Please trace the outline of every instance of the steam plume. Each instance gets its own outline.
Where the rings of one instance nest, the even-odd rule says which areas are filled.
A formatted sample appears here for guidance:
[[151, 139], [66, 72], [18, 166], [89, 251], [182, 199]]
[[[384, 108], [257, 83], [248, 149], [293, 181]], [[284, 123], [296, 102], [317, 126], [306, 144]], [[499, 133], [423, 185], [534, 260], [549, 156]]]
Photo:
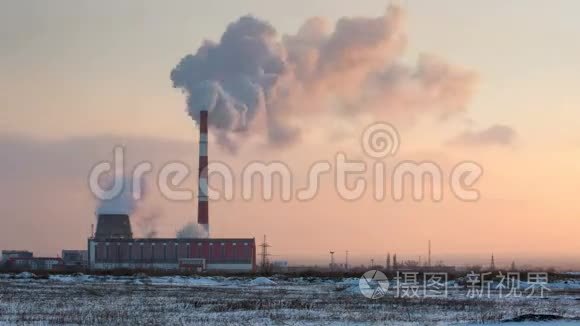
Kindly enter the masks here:
[[405, 12], [397, 6], [390, 6], [383, 16], [372, 18], [361, 17], [341, 18], [334, 26], [320, 17], [308, 19], [296, 34], [279, 37], [274, 27], [267, 22], [251, 16], [244, 16], [227, 27], [219, 42], [205, 41], [195, 54], [186, 55], [170, 74], [174, 87], [182, 89], [187, 97], [187, 106], [190, 116], [197, 122], [200, 110], [207, 109], [210, 113], [209, 123], [219, 142], [234, 151], [245, 138], [240, 135], [265, 134], [271, 144], [291, 143], [299, 139], [302, 123], [312, 114], [343, 114], [346, 107], [349, 114], [368, 113], [378, 117], [389, 118], [396, 116], [408, 118], [427, 112], [446, 116], [464, 110], [471, 97], [476, 80], [473, 72], [454, 66], [435, 56], [422, 55], [416, 66], [403, 65], [400, 60], [406, 45]]
[[207, 229], [204, 225], [202, 225], [195, 223], [188, 223], [181, 229], [176, 233], [176, 237], [181, 239], [194, 238], [207, 238], [209, 237], [209, 233]]
[[[144, 206], [148, 193], [144, 177], [134, 184], [134, 179], [129, 177], [108, 177], [104, 183], [105, 185], [103, 190], [107, 191], [117, 187], [121, 187], [117, 195], [109, 199], [102, 199], [97, 203], [96, 214], [128, 214], [131, 218], [131, 223], [137, 226], [142, 234], [146, 238], [153, 238], [157, 236], [157, 223], [161, 216], [159, 210]], [[104, 198], [101, 193], [100, 198]]]
[[517, 132], [511, 127], [506, 125], [496, 124], [485, 129], [476, 131], [468, 130], [458, 135], [448, 143], [453, 145], [457, 145], [473, 147], [490, 146], [514, 146], [517, 136]]
[[118, 193], [109, 198], [103, 194], [99, 194], [98, 198], [106, 198], [98, 200], [96, 211], [97, 214], [125, 214], [130, 215], [137, 209], [137, 201], [132, 189], [132, 179], [118, 177], [116, 178], [110, 177], [105, 180], [103, 190], [108, 191], [113, 190], [117, 187], [120, 187]]
[[152, 209], [146, 210], [139, 208], [137, 214], [132, 218], [139, 229], [144, 238], [153, 238], [157, 237], [158, 233], [157, 227], [159, 219], [161, 218], [161, 213], [157, 210]]

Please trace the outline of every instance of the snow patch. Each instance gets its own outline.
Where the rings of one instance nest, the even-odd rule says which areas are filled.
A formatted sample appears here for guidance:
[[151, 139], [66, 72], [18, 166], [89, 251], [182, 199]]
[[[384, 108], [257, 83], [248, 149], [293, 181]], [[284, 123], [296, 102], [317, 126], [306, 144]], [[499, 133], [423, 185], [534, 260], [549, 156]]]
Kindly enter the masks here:
[[21, 272], [15, 276], [15, 278], [20, 279], [28, 279], [35, 278], [36, 276], [35, 274], [28, 272]]
[[276, 285], [276, 282], [273, 281], [268, 278], [264, 277], [258, 277], [250, 282], [250, 285], [259, 286], [269, 286]]

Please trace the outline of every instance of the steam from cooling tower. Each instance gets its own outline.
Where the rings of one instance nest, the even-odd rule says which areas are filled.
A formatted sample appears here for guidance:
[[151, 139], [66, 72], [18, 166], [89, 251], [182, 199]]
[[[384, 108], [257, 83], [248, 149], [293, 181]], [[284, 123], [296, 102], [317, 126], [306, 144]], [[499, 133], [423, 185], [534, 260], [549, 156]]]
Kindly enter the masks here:
[[98, 194], [99, 199], [96, 209], [96, 215], [128, 215], [133, 225], [136, 225], [144, 238], [152, 238], [156, 237], [158, 233], [157, 226], [158, 222], [161, 217], [161, 213], [159, 209], [146, 205], [148, 194], [146, 183], [144, 177], [137, 181], [130, 177], [110, 177], [105, 180], [103, 190], [107, 191], [111, 191], [111, 195], [105, 197], [103, 193]]
[[309, 18], [296, 34], [279, 37], [275, 29], [270, 23], [251, 16], [245, 16], [230, 24], [218, 42], [205, 41], [194, 54], [186, 55], [171, 72], [172, 85], [186, 93], [188, 114], [198, 123], [200, 110], [209, 110], [209, 126], [219, 143], [234, 152], [249, 135], [265, 136], [269, 142], [277, 145], [295, 142], [313, 115], [329, 114], [347, 118], [353, 114], [365, 113], [392, 121], [396, 116], [412, 120], [416, 115], [430, 112], [436, 115], [447, 116], [464, 110], [470, 99], [477, 79], [473, 72], [450, 65], [440, 58], [430, 55], [421, 55], [415, 67], [401, 63], [401, 57], [406, 45], [405, 12], [397, 6], [390, 6], [384, 15], [375, 18], [357, 17], [340, 18], [334, 26], [322, 18]]
[[123, 214], [130, 215], [137, 209], [137, 201], [132, 189], [133, 184], [131, 178], [112, 178], [112, 177], [105, 180], [104, 190], [108, 192], [110, 191], [110, 194], [106, 195], [103, 193], [98, 195], [99, 200], [97, 204], [96, 211], [96, 215], [107, 214]]

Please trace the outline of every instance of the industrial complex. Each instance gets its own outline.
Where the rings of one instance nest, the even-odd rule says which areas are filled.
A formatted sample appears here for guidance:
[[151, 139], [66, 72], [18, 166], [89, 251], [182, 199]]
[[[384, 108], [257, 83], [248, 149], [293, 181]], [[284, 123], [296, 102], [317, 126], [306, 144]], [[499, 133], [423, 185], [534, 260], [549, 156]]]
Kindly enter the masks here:
[[[88, 268], [93, 270], [132, 269], [146, 270], [147, 269], [193, 271], [200, 272], [206, 270], [240, 272], [250, 272], [256, 269], [256, 247], [254, 238], [235, 238], [220, 239], [202, 238], [198, 239], [156, 238], [139, 239], [133, 238], [129, 216], [120, 214], [102, 214], [98, 216], [96, 233], [88, 241]], [[209, 231], [208, 178], [208, 111], [203, 109], [200, 113], [199, 127], [200, 131], [199, 144], [198, 221], [199, 225]]]
[[[255, 242], [254, 238], [238, 239], [215, 239], [207, 238], [197, 239], [151, 238], [143, 239], [133, 238], [128, 215], [99, 215], [96, 235], [88, 240], [88, 267], [92, 270], [132, 269], [145, 270], [151, 269], [158, 270], [172, 270], [201, 272], [206, 270], [240, 272], [247, 272], [255, 270]], [[205, 208], [207, 213], [207, 204]]]
[[[209, 238], [208, 165], [208, 110], [201, 110], [199, 120], [199, 158], [197, 220], [198, 226], [204, 230], [207, 237], [145, 238], [134, 238], [129, 214], [118, 212], [98, 212], [96, 230], [87, 240], [87, 250], [63, 250], [61, 257], [34, 257], [32, 251], [20, 250], [3, 250], [0, 268], [15, 270], [43, 270], [50, 271], [67, 270], [71, 271], [80, 270], [100, 271], [123, 270], [145, 271], [150, 270], [172, 272], [202, 272], [206, 271], [229, 272], [255, 272], [258, 268], [256, 257], [257, 246], [254, 238]], [[317, 269], [318, 266], [302, 266], [290, 267], [286, 261], [276, 261], [269, 263], [268, 244], [264, 235], [260, 253], [261, 261], [259, 270], [285, 272]], [[429, 240], [428, 261], [422, 266], [420, 261], [408, 261], [398, 264], [396, 254], [391, 258], [389, 253], [384, 268], [372, 260], [369, 267], [388, 270], [423, 269], [431, 269], [431, 244]], [[331, 272], [348, 271], [358, 268], [349, 264], [347, 250], [344, 264], [336, 264], [334, 257], [335, 251], [330, 251], [330, 264], [320, 269]], [[451, 271], [456, 268], [437, 264], [438, 269], [445, 267]]]
[[[20, 269], [49, 270], [69, 269], [82, 267], [91, 270], [116, 270], [120, 269], [139, 270], [188, 271], [198, 272], [209, 271], [238, 272], [251, 272], [256, 270], [256, 246], [254, 238], [140, 238], [133, 238], [130, 216], [126, 214], [98, 214], [96, 232], [87, 240], [87, 251], [64, 250], [62, 258], [33, 257], [32, 251], [3, 251], [2, 264], [5, 268]], [[200, 115], [198, 206], [197, 223], [209, 233], [208, 176], [208, 110], [201, 110]]]

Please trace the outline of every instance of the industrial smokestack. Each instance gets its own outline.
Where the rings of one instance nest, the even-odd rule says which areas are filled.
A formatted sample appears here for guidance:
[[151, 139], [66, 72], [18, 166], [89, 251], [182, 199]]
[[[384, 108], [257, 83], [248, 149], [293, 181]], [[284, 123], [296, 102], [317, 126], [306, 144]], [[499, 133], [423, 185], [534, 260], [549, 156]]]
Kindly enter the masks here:
[[206, 229], [209, 235], [209, 216], [208, 193], [208, 119], [208, 110], [205, 108], [200, 111], [199, 125], [200, 129], [199, 150], [199, 166], [198, 213], [198, 224]]

